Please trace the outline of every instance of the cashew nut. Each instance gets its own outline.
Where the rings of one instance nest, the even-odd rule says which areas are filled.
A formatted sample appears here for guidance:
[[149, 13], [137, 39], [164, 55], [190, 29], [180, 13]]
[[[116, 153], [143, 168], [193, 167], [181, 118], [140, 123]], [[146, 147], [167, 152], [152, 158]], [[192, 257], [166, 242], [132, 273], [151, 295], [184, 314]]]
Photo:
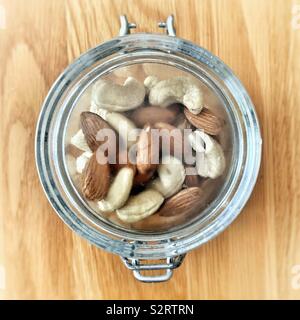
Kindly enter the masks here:
[[113, 71], [113, 75], [118, 78], [116, 80], [119, 82], [118, 80], [123, 80], [124, 82], [124, 78], [133, 77], [138, 80], [142, 82], [145, 77], [145, 74], [143, 68], [144, 67], [140, 64], [132, 64], [134, 65], [130, 65], [118, 68]]
[[105, 115], [107, 112], [107, 110], [102, 109], [97, 106], [96, 104], [91, 101], [90, 113], [91, 112], [92, 112], [99, 115], [100, 116], [105, 120]]
[[142, 192], [137, 195], [130, 197], [124, 207], [120, 208], [116, 212], [118, 216], [122, 221], [130, 223], [136, 222], [145, 218], [156, 212], [163, 202], [164, 200], [163, 196], [159, 192], [149, 189]]
[[71, 143], [79, 149], [83, 151], [91, 151], [86, 141], [82, 130], [80, 129], [71, 139]]
[[[170, 79], [160, 81], [153, 86], [150, 90], [149, 99], [150, 104], [155, 105], [159, 105], [165, 107], [177, 102], [184, 104], [194, 115], [200, 113], [203, 107], [203, 95], [201, 90], [193, 81], [193, 80], [187, 77], [175, 77]], [[148, 80], [151, 86], [152, 81]]]
[[146, 93], [149, 94], [150, 90], [160, 81], [158, 77], [154, 76], [148, 76], [144, 81], [144, 85], [146, 89]]
[[203, 132], [198, 130], [194, 130], [188, 137], [191, 147], [197, 152], [196, 161], [196, 166], [198, 174], [203, 177], [208, 177], [214, 179], [220, 176], [224, 172], [226, 165], [225, 157], [222, 148], [219, 143], [210, 136]]
[[103, 212], [108, 212], [113, 211], [123, 206], [126, 202], [129, 196], [132, 187], [134, 175], [134, 170], [129, 167], [122, 167], [119, 171], [111, 184], [106, 197], [98, 202], [98, 208]]
[[101, 79], [97, 81], [93, 87], [92, 94], [92, 102], [99, 107], [111, 111], [125, 111], [133, 109], [137, 107], [143, 103], [146, 94], [144, 85], [132, 77], [128, 77], [122, 86], [109, 80], [105, 80]]
[[113, 129], [115, 129], [124, 142], [127, 141], [127, 147], [130, 148], [136, 141], [138, 137], [138, 133], [136, 129], [137, 129], [135, 125], [132, 121], [122, 114], [117, 112], [110, 112], [106, 110], [99, 108], [98, 108], [93, 104], [92, 103], [90, 111], [95, 113], [102, 117]]
[[83, 154], [76, 158], [76, 171], [81, 174], [81, 172], [82, 174], [84, 169], [86, 165], [86, 164], [90, 158], [93, 154], [91, 151], [87, 151], [83, 153]]
[[183, 165], [180, 160], [174, 157], [170, 156], [162, 156], [162, 162], [159, 166], [157, 171], [159, 177], [154, 180], [150, 183], [150, 188], [154, 189], [161, 193], [166, 199], [171, 196], [181, 189], [183, 183], [185, 179], [185, 170]]

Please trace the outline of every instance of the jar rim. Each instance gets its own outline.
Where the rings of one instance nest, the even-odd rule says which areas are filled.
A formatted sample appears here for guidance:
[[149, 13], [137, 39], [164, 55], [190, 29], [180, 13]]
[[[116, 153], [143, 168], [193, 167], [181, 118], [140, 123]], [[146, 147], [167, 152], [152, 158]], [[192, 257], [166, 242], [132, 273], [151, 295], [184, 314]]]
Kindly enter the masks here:
[[[258, 121], [254, 107], [248, 94], [238, 78], [233, 73], [220, 59], [208, 51], [186, 40], [161, 34], [149, 34], [139, 33], [115, 38], [87, 51], [66, 68], [53, 85], [44, 101], [38, 122], [36, 133], [36, 143], [35, 148], [37, 168], [43, 188], [50, 203], [58, 214], [71, 229], [92, 243], [99, 247], [126, 257], [145, 258], [160, 258], [182, 254], [208, 241], [224, 230], [238, 215], [250, 196], [258, 175], [261, 158], [261, 136]], [[91, 68], [94, 62], [104, 60], [109, 62], [114, 52], [122, 53], [122, 57], [132, 58], [135, 52], [142, 54], [142, 49], [146, 50], [149, 48], [171, 54], [180, 54], [186, 59], [200, 63], [199, 67], [205, 67], [226, 85], [228, 91], [236, 101], [243, 121], [245, 132], [247, 154], [243, 164], [243, 173], [231, 199], [218, 217], [210, 222], [200, 231], [195, 230], [189, 234], [178, 236], [168, 232], [161, 236], [144, 235], [127, 239], [125, 234], [120, 233], [119, 238], [112, 234], [109, 229], [104, 229], [100, 232], [76, 215], [66, 201], [62, 193], [67, 191], [58, 186], [56, 178], [57, 173], [50, 162], [51, 134], [54, 119], [58, 112], [57, 107], [58, 100], [62, 99], [71, 82]]]

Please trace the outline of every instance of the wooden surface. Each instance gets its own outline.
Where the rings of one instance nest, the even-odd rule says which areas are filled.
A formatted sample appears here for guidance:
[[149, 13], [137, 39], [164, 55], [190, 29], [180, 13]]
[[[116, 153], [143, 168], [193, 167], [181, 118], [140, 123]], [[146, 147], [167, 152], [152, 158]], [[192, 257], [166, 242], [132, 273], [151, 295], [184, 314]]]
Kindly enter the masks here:
[[[300, 30], [292, 27], [292, 5], [300, 2], [267, 0], [164, 1], [58, 0], [0, 0], [0, 128], [1, 132], [0, 149], [0, 296], [5, 299], [76, 298], [109, 299], [113, 298], [186, 299], [238, 298], [261, 299], [300, 299], [300, 292], [297, 270], [300, 263], [300, 146], [299, 141], [300, 113]], [[43, 193], [37, 176], [34, 159], [34, 131], [41, 104], [53, 81], [74, 58], [88, 49], [116, 35], [119, 28], [118, 16], [123, 13], [142, 27], [138, 30], [156, 32], [156, 23], [171, 13], [175, 14], [177, 34], [207, 48], [226, 62], [242, 80], [250, 94], [257, 109], [262, 128], [263, 142], [263, 162], [258, 182], [250, 200], [240, 216], [227, 230], [214, 240], [190, 253], [171, 281], [164, 284], [141, 284], [134, 280], [132, 275], [121, 263], [118, 257], [95, 248], [71, 232], [54, 213]]]

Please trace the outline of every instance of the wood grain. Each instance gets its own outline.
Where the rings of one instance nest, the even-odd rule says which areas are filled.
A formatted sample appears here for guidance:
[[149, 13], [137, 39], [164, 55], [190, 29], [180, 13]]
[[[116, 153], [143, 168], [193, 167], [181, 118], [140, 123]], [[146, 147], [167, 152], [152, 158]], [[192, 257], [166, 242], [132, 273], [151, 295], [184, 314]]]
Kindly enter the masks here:
[[[200, 1], [142, 0], [137, 1], [61, 0], [1, 0], [0, 9], [5, 15], [5, 21], [0, 21], [0, 129], [1, 133], [0, 152], [0, 268], [5, 269], [5, 288], [0, 286], [0, 297], [7, 299], [88, 299], [138, 298], [157, 299], [235, 299], [300, 299], [300, 290], [292, 286], [292, 267], [300, 264], [300, 160], [299, 128], [300, 124], [300, 31], [292, 28], [292, 5], [300, 2], [283, 0], [204, 0]], [[52, 83], [63, 69], [76, 57], [88, 49], [116, 35], [119, 28], [118, 15], [127, 13], [130, 20], [137, 22], [143, 31], [156, 32], [156, 21], [164, 19], [170, 13], [174, 13], [178, 35], [206, 47], [230, 65], [242, 81], [252, 97], [261, 122], [263, 139], [263, 162], [257, 185], [251, 198], [240, 217], [219, 237], [189, 254], [181, 268], [177, 270], [172, 280], [163, 284], [142, 284], [134, 280], [130, 272], [123, 267], [118, 257], [95, 248], [71, 232], [55, 214], [45, 198], [37, 176], [34, 160], [34, 131], [41, 104]]]

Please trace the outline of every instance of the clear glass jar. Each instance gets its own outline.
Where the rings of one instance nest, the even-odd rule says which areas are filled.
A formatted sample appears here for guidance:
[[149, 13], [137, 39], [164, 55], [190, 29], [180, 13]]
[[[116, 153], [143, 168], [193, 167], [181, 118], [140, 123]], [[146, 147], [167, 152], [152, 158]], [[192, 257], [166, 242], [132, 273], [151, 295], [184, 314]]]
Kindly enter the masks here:
[[[121, 256], [127, 267], [133, 270], [136, 278], [142, 281], [163, 281], [169, 279], [172, 274], [172, 270], [180, 265], [185, 253], [201, 245], [219, 234], [237, 217], [251, 194], [257, 178], [261, 159], [261, 139], [258, 121], [252, 102], [242, 84], [228, 67], [218, 58], [206, 50], [188, 41], [172, 36], [172, 25], [168, 25], [170, 35], [158, 34], [146, 34], [142, 33], [123, 35], [106, 42], [86, 52], [67, 67], [51, 88], [42, 108], [37, 127], [36, 138], [36, 161], [40, 179], [48, 199], [57, 213], [70, 228], [96, 246]], [[75, 186], [69, 171], [65, 147], [72, 131], [72, 119], [78, 110], [87, 103], [86, 96], [91, 85], [100, 77], [109, 77], [119, 70], [142, 64], [147, 65], [155, 64], [165, 66], [171, 70], [187, 73], [198, 79], [209, 92], [213, 92], [215, 97], [222, 103], [229, 126], [231, 141], [230, 164], [220, 190], [206, 208], [196, 217], [174, 228], [157, 232], [131, 229], [124, 227], [94, 214], [92, 209], [83, 199]], [[159, 276], [143, 276], [140, 271], [164, 269], [165, 273]], [[166, 263], [141, 263], [145, 259], [166, 259]]]

